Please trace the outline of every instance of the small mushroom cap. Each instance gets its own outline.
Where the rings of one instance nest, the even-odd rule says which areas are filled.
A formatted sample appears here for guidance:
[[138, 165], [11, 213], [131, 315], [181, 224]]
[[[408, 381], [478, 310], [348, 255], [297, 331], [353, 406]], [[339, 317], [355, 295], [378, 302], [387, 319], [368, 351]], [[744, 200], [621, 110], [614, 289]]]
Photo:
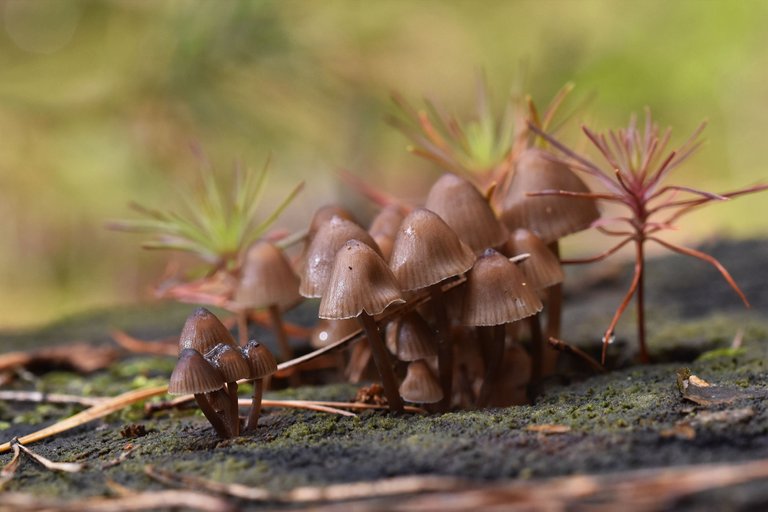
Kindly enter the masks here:
[[321, 319], [313, 330], [310, 339], [310, 345], [316, 349], [322, 348], [361, 330], [360, 322], [353, 318], [348, 319], [338, 320]]
[[394, 237], [404, 218], [403, 210], [398, 204], [390, 204], [381, 209], [371, 222], [368, 232], [374, 237], [381, 234]]
[[309, 298], [317, 298], [323, 296], [333, 269], [334, 259], [338, 251], [348, 240], [355, 239], [366, 244], [380, 254], [380, 250], [373, 239], [363, 228], [351, 221], [334, 216], [331, 220], [321, 226], [308, 247], [301, 275], [301, 282], [299, 291], [302, 296]]
[[514, 255], [518, 254], [529, 253], [530, 257], [518, 263], [519, 267], [523, 272], [532, 286], [536, 289], [543, 289], [564, 282], [564, 273], [558, 258], [546, 245], [542, 240], [529, 230], [521, 228], [514, 231], [505, 247], [507, 254]]
[[226, 382], [234, 382], [240, 379], [248, 378], [250, 373], [250, 365], [248, 361], [243, 355], [239, 347], [220, 343], [203, 356], [211, 365], [218, 369]]
[[220, 321], [215, 315], [205, 308], [201, 307], [193, 312], [187, 319], [181, 333], [179, 341], [179, 351], [192, 348], [202, 354], [206, 353], [218, 344], [223, 343], [234, 346], [238, 345], [229, 331]]
[[400, 385], [399, 392], [403, 399], [409, 402], [416, 403], [435, 403], [440, 401], [443, 397], [443, 392], [436, 378], [424, 360], [412, 361], [408, 366], [406, 377]]
[[255, 340], [250, 340], [242, 350], [243, 356], [249, 361], [250, 367], [250, 372], [247, 378], [253, 380], [262, 379], [271, 375], [277, 371], [277, 363], [273, 355], [266, 347]]
[[502, 245], [508, 237], [507, 229], [498, 219], [486, 199], [474, 185], [465, 179], [454, 174], [446, 173], [441, 176], [431, 188], [426, 201], [425, 207], [440, 216], [454, 231], [476, 254], [481, 254], [485, 249], [498, 247]]
[[412, 361], [429, 358], [437, 355], [437, 342], [435, 334], [421, 315], [413, 311], [400, 318], [387, 324], [386, 333], [386, 341], [389, 349], [400, 361]]
[[531, 148], [523, 152], [518, 159], [515, 171], [506, 185], [496, 189], [493, 200], [500, 218], [510, 230], [523, 227], [533, 231], [547, 244], [567, 235], [588, 228], [600, 215], [594, 200], [553, 195], [547, 196], [527, 196], [531, 192], [538, 192], [546, 190], [561, 190], [584, 193], [591, 192], [585, 183], [564, 163], [553, 161], [544, 150]]
[[196, 350], [187, 348], [181, 351], [175, 368], [170, 378], [168, 392], [173, 395], [196, 394], [211, 392], [221, 389], [224, 385], [225, 381], [219, 370], [215, 368]]
[[331, 277], [326, 292], [322, 298], [319, 309], [319, 318], [336, 319], [354, 318], [365, 312], [371, 316], [379, 314], [391, 304], [405, 302], [398, 286], [396, 279], [379, 254], [366, 244], [356, 240], [349, 240], [337, 253]]
[[357, 223], [353, 215], [346, 209], [336, 204], [329, 204], [320, 207], [315, 212], [311, 220], [307, 236], [308, 242], [312, 240], [321, 226], [330, 221], [334, 216]]
[[284, 253], [275, 245], [266, 241], [256, 242], [248, 251], [242, 269], [242, 275], [235, 297], [235, 302], [242, 307], [258, 309], [275, 305], [281, 310], [287, 309], [298, 303], [302, 298], [299, 292], [300, 281]]
[[533, 287], [527, 284], [526, 279], [522, 271], [507, 258], [494, 250], [489, 249], [476, 262], [472, 270], [468, 273], [462, 318], [462, 324], [473, 326], [491, 326], [515, 321], [536, 314], [543, 306]]
[[403, 221], [396, 236], [390, 262], [390, 266], [402, 289], [406, 291], [421, 289], [440, 282], [446, 279], [466, 272], [473, 265], [475, 258], [474, 253], [438, 215], [431, 211], [423, 208], [413, 209]]

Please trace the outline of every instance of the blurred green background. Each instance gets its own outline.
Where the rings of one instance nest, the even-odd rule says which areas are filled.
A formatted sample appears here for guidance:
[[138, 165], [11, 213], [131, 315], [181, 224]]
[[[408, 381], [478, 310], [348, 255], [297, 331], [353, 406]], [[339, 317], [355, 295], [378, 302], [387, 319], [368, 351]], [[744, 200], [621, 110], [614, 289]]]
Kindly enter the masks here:
[[[350, 168], [384, 189], [416, 199], [439, 171], [405, 151], [406, 139], [383, 121], [392, 110], [388, 94], [395, 89], [414, 101], [428, 94], [461, 115], [473, 107], [475, 70], [484, 68], [498, 105], [521, 74], [521, 62], [527, 62], [527, 90], [543, 105], [567, 81], [576, 82], [575, 98], [598, 94], [580, 119], [574, 119], [560, 135], [568, 144], [584, 147], [577, 128], [584, 119], [599, 129], [626, 124], [629, 114], [650, 105], [661, 125], [673, 125], [678, 143], [704, 118], [710, 119], [705, 148], [677, 175], [677, 181], [716, 191], [754, 183], [765, 176], [764, 138], [768, 125], [768, 1], [587, 1], [292, 1], [146, 0], [104, 1], [4, 0], [0, 8], [0, 328], [35, 323], [91, 307], [146, 299], [168, 260], [168, 254], [140, 250], [141, 237], [104, 230], [106, 219], [136, 217], [126, 206], [131, 199], [156, 207], [178, 206], [176, 187], [193, 182], [198, 166], [189, 146], [198, 142], [221, 169], [228, 170], [237, 158], [257, 168], [271, 151], [274, 156], [265, 213], [300, 179], [308, 186], [278, 224], [292, 230], [306, 225], [313, 208], [335, 199], [354, 206], [364, 204], [334, 178], [336, 168]], [[692, 243], [710, 236], [765, 236], [768, 232], [764, 194], [704, 210], [683, 222], [679, 240]]]

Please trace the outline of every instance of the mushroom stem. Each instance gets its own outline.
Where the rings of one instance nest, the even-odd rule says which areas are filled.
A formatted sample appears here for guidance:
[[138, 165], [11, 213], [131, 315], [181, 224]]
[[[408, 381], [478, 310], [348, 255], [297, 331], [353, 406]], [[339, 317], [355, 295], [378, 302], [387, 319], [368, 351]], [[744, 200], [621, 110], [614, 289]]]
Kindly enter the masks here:
[[[549, 355], [548, 352], [556, 352], [547, 346], [543, 336], [540, 320], [540, 312], [527, 318], [531, 337], [531, 381], [529, 385], [529, 398], [533, 404], [541, 384], [542, 377], [551, 373], [545, 373], [545, 354]], [[557, 362], [555, 357], [554, 362]]]
[[[547, 288], [547, 315], [546, 338], [554, 337], [559, 339], [561, 330], [562, 307], [563, 291], [562, 283], [559, 283]], [[550, 375], [554, 373], [559, 355], [558, 351], [552, 350], [542, 350], [542, 376]], [[549, 249], [560, 259], [559, 241], [555, 241], [549, 244]]]
[[429, 294], [437, 324], [437, 329], [439, 337], [438, 354], [438, 361], [439, 379], [443, 392], [443, 399], [439, 402], [437, 406], [439, 410], [445, 411], [450, 408], [452, 396], [453, 364], [453, 347], [452, 338], [450, 332], [450, 324], [447, 315], [443, 294], [440, 284], [440, 282], [429, 287]]
[[[268, 307], [268, 312], [270, 319], [280, 350], [283, 360], [287, 361], [293, 359], [293, 353], [279, 307], [274, 304]], [[295, 387], [301, 385], [300, 372], [295, 372], [289, 375], [290, 385]]]
[[240, 432], [240, 422], [239, 413], [238, 396], [237, 392], [238, 388], [238, 383], [234, 381], [226, 383], [227, 390], [227, 394], [229, 398], [229, 409], [226, 416], [229, 420], [229, 426], [233, 437], [239, 436]]
[[364, 311], [357, 317], [364, 327], [374, 361], [382, 381], [382, 385], [391, 411], [403, 412], [403, 401], [399, 394], [397, 385], [390, 361], [389, 354], [382, 339], [377, 325], [372, 316]]
[[505, 324], [491, 326], [478, 326], [477, 331], [485, 350], [486, 359], [485, 364], [485, 376], [480, 391], [478, 401], [478, 407], [486, 407], [490, 401], [491, 394], [494, 383], [498, 380], [504, 356], [505, 342]]
[[258, 424], [258, 420], [260, 416], [262, 399], [264, 386], [263, 379], [257, 379], [253, 381], [253, 387], [254, 387], [251, 405], [245, 428], [246, 431], [252, 431], [257, 429]]
[[238, 333], [239, 342], [241, 346], [245, 346], [248, 342], [248, 308], [243, 308], [238, 311], [236, 315], [237, 319]]
[[204, 393], [193, 394], [196, 401], [201, 410], [220, 437], [225, 439], [232, 437], [227, 426], [217, 412], [214, 410], [205, 394]]

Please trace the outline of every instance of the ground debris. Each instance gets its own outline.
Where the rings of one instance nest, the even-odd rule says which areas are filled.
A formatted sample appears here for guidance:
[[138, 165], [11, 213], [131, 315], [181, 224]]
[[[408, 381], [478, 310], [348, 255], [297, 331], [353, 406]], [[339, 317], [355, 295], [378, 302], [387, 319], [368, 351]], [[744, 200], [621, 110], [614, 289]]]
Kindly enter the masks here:
[[549, 424], [540, 424], [536, 425], [527, 425], [526, 430], [533, 432], [544, 434], [562, 434], [567, 433], [571, 431], [571, 427], [567, 425]]
[[359, 388], [356, 394], [354, 402], [378, 405], [387, 405], [386, 397], [383, 394], [383, 387], [378, 384], [372, 384], [369, 386]]
[[729, 404], [742, 399], [752, 398], [753, 394], [741, 388], [733, 387], [719, 386], [711, 384], [695, 375], [693, 375], [689, 369], [685, 368], [677, 370], [677, 382], [679, 391], [684, 399], [702, 406], [709, 406], [721, 404]]
[[147, 435], [148, 431], [143, 424], [132, 424], [134, 423], [125, 425], [121, 428], [120, 433], [121, 437], [126, 438], [133, 438], [142, 437]]
[[71, 369], [80, 373], [89, 373], [109, 367], [120, 356], [120, 350], [114, 347], [94, 345], [85, 343], [74, 343], [63, 346], [49, 347], [23, 352], [11, 352], [0, 355], [0, 371], [5, 371], [23, 368], [39, 370], [58, 369]]

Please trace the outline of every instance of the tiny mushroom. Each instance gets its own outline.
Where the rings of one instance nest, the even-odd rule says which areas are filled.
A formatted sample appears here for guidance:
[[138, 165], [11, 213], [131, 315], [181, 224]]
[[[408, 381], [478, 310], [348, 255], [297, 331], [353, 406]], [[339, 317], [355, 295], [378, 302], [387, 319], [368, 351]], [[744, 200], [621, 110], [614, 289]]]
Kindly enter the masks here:
[[406, 376], [401, 385], [399, 391], [403, 398], [408, 402], [429, 404], [438, 402], [442, 400], [443, 396], [441, 387], [431, 370], [424, 360], [417, 360], [411, 362], [408, 367]]
[[229, 427], [214, 409], [209, 400], [210, 394], [221, 391], [225, 384], [224, 378], [219, 371], [210, 364], [197, 350], [187, 348], [181, 350], [178, 361], [170, 378], [168, 390], [169, 394], [178, 395], [193, 394], [200, 408], [219, 436], [223, 438], [232, 437]]
[[205, 354], [218, 344], [223, 343], [234, 346], [238, 345], [229, 330], [225, 327], [217, 317], [206, 308], [200, 307], [193, 312], [187, 319], [181, 333], [179, 341], [179, 351], [189, 348], [196, 350], [201, 354]]
[[275, 358], [269, 350], [255, 340], [250, 340], [246, 346], [242, 348], [242, 355], [248, 360], [250, 368], [248, 379], [253, 381], [254, 388], [251, 406], [245, 428], [248, 431], [256, 429], [261, 409], [261, 404], [265, 380], [277, 371], [277, 364]]
[[319, 318], [334, 319], [358, 318], [365, 331], [390, 409], [394, 411], [402, 411], [403, 407], [402, 400], [397, 391], [397, 387], [389, 356], [383, 341], [377, 324], [373, 316], [381, 313], [390, 305], [404, 302], [396, 279], [379, 254], [366, 244], [356, 240], [348, 240], [337, 254], [327, 288], [322, 297], [319, 310]]
[[520, 269], [507, 258], [493, 249], [488, 249], [477, 261], [468, 274], [462, 319], [462, 324], [477, 327], [479, 339], [485, 348], [486, 371], [478, 402], [482, 407], [488, 403], [494, 382], [498, 377], [503, 359], [505, 347], [505, 324], [534, 315], [542, 309], [542, 304], [534, 289], [526, 283], [525, 277]]
[[244, 357], [239, 348], [225, 343], [220, 343], [203, 356], [211, 365], [218, 369], [223, 377], [226, 384], [226, 392], [229, 397], [229, 402], [225, 418], [227, 418], [229, 427], [233, 437], [238, 436], [240, 429], [238, 399], [237, 391], [238, 387], [237, 380], [249, 377], [250, 371], [250, 367], [248, 362]]

